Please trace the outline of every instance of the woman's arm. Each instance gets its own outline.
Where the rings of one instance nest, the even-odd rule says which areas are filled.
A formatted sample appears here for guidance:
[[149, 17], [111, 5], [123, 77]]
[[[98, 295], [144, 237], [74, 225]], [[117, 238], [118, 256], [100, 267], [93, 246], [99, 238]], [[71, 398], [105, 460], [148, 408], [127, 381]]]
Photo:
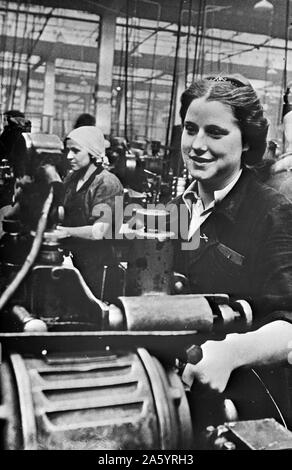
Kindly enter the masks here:
[[195, 365], [187, 363], [182, 376], [183, 381], [190, 387], [195, 379], [201, 383], [207, 385], [212, 389], [223, 392], [227, 385], [230, 376], [233, 370], [243, 366], [257, 366], [292, 363], [292, 324], [282, 320], [278, 320], [263, 326], [257, 330], [250, 332], [238, 334], [229, 334], [223, 341], [208, 341], [202, 345], [203, 357], [200, 362]]
[[288, 201], [277, 196], [279, 203], [275, 204], [273, 208], [269, 209], [262, 224], [263, 234], [261, 240], [257, 242], [257, 258], [253, 264], [251, 274], [255, 287], [261, 296], [275, 296], [272, 312], [271, 306], [264, 302], [258, 303], [254, 302], [253, 309], [255, 320], [266, 324], [253, 331], [237, 334], [228, 334], [224, 340], [218, 341], [208, 341], [202, 345], [203, 358], [197, 365], [187, 364], [183, 374], [183, 380], [190, 386], [195, 379], [221, 392], [225, 389], [232, 371], [244, 365], [248, 367], [288, 363], [289, 348], [292, 349], [292, 309], [285, 299], [291, 295], [292, 283], [292, 206]]
[[91, 240], [100, 240], [104, 238], [110, 226], [110, 222], [98, 222], [98, 220], [95, 224], [86, 226], [76, 227], [71, 227], [57, 226], [56, 231], [57, 238], [60, 239], [71, 237], [82, 239]]
[[88, 222], [92, 222], [94, 224], [77, 227], [57, 226], [56, 231], [58, 238], [74, 237], [79, 239], [94, 240], [100, 240], [104, 238], [112, 238], [113, 224], [119, 220], [117, 213], [123, 216], [123, 189], [120, 182], [113, 174], [105, 173], [104, 178], [101, 182], [97, 177], [97, 184], [92, 184], [91, 191], [89, 191], [91, 202], [86, 201], [86, 206], [90, 207]]

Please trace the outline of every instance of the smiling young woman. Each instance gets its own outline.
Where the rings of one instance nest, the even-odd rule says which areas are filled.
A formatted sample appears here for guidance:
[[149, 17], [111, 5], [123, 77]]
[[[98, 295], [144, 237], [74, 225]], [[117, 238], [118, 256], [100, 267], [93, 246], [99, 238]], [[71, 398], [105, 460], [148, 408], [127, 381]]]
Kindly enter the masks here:
[[[216, 390], [224, 391], [232, 371], [240, 367], [287, 362], [292, 332], [292, 204], [285, 197], [257, 180], [251, 167], [262, 160], [266, 145], [268, 122], [263, 113], [263, 109], [254, 89], [245, 78], [236, 76], [217, 76], [195, 81], [181, 96], [181, 115], [183, 126], [181, 145], [183, 159], [193, 180], [182, 196], [173, 201], [177, 205], [187, 206], [189, 214], [189, 241], [193, 236], [202, 241], [193, 250], [178, 249], [176, 253], [177, 269], [189, 278], [192, 293], [228, 293], [233, 300], [246, 299], [252, 304], [254, 316], [254, 331], [242, 334], [229, 334], [223, 341], [208, 341], [202, 346], [203, 358], [197, 365], [187, 364], [183, 376], [184, 381], [191, 386], [194, 378]], [[270, 296], [275, 299], [272, 309], [265, 300]]]

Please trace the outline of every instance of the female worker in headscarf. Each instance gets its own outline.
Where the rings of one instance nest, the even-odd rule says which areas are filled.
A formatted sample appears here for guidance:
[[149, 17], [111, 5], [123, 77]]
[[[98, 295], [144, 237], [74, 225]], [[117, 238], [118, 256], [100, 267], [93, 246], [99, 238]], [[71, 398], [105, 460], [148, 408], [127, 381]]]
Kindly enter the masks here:
[[[114, 263], [113, 250], [111, 242], [111, 238], [122, 222], [122, 208], [123, 188], [118, 178], [103, 167], [103, 163], [105, 156], [105, 143], [102, 131], [94, 126], [82, 126], [71, 131], [65, 140], [65, 144], [68, 151], [67, 155], [72, 171], [64, 181], [65, 187], [64, 207], [65, 211], [63, 226], [58, 226], [56, 232], [59, 239], [68, 238], [68, 246], [73, 256], [73, 265], [78, 268], [87, 284], [91, 289], [95, 296], [100, 297], [104, 266]], [[115, 213], [118, 209], [120, 214]], [[114, 227], [114, 223], [119, 225]]]

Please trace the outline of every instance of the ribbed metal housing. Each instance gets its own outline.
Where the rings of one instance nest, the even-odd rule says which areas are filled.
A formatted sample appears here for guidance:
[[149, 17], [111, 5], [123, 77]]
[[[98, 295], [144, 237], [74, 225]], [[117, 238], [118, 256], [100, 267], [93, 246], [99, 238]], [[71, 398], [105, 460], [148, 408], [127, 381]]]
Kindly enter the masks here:
[[43, 357], [24, 357], [18, 354], [12, 354], [1, 369], [1, 408], [0, 420], [2, 431], [2, 440], [1, 447], [5, 449], [80, 449], [189, 449], [192, 442], [192, 428], [187, 400], [180, 380], [173, 370], [166, 371], [155, 357], [151, 356], [145, 348], [134, 351], [109, 351], [84, 353], [48, 354]]

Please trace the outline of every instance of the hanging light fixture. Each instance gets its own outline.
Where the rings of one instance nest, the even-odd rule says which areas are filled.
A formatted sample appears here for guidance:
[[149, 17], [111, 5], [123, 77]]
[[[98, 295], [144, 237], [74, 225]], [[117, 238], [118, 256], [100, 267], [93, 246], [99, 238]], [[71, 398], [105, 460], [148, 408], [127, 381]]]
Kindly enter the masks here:
[[270, 66], [267, 70], [267, 75], [269, 76], [273, 76], [278, 75], [278, 73], [275, 68], [271, 67]]
[[260, 0], [255, 4], [253, 8], [258, 11], [262, 12], [266, 11], [270, 11], [271, 12], [274, 8], [273, 4], [267, 0]]

